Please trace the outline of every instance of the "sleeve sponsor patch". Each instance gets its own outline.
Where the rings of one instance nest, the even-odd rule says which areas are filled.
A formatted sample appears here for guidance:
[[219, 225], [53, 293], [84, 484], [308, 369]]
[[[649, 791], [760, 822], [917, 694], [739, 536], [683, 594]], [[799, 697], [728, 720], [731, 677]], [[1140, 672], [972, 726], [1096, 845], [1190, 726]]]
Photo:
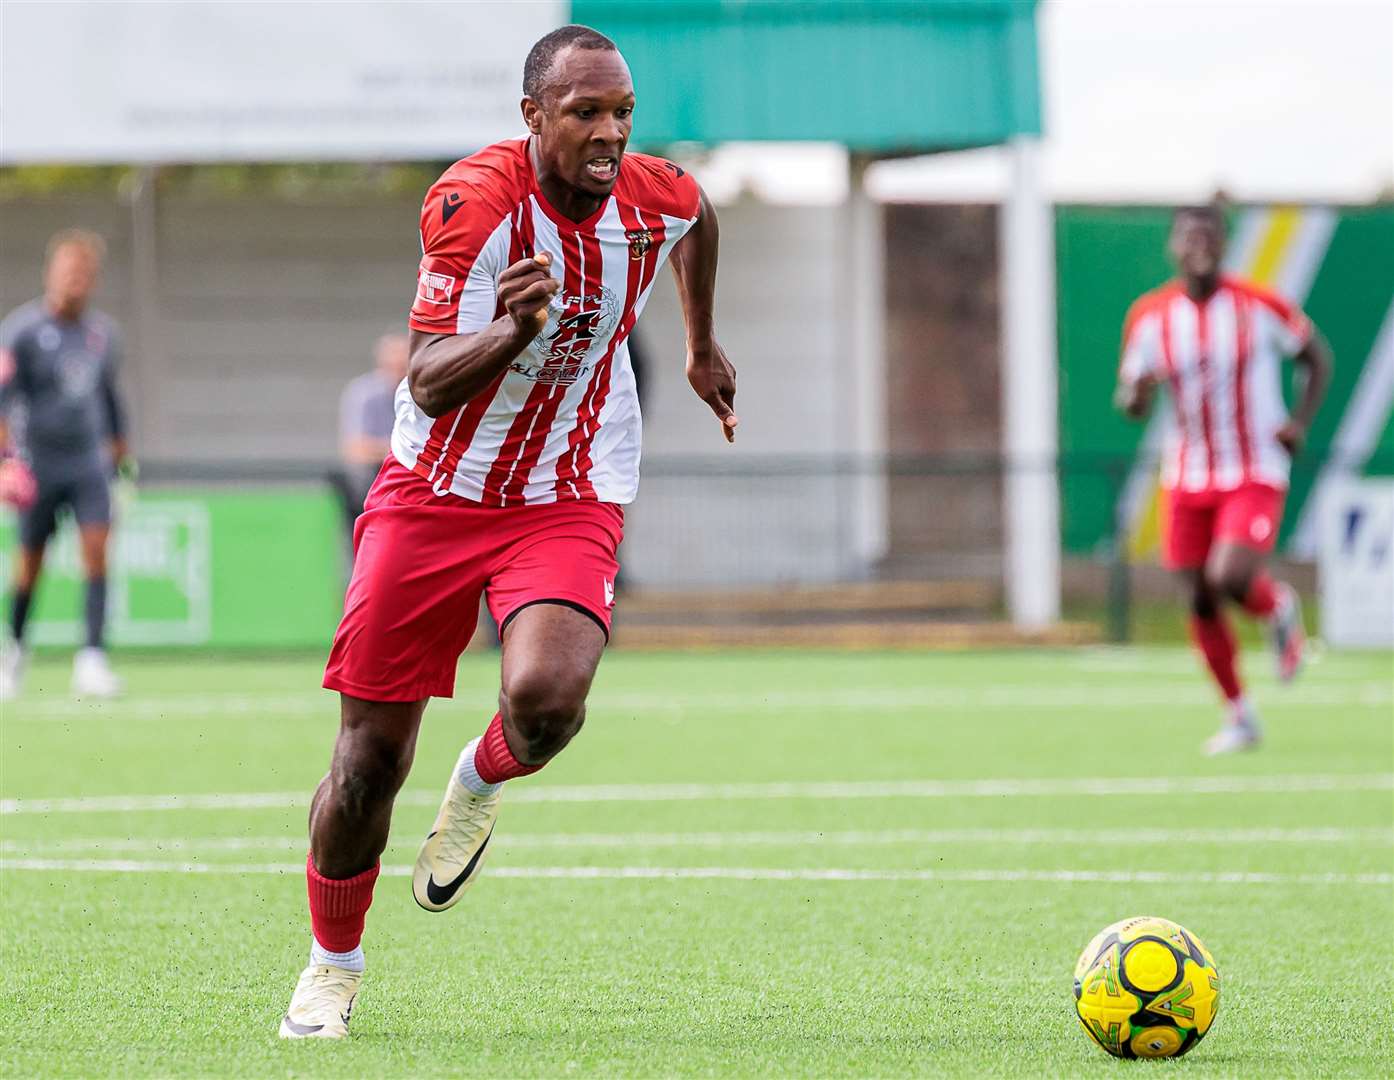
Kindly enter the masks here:
[[456, 277], [421, 269], [418, 280], [417, 299], [424, 303], [439, 305], [449, 305], [454, 295], [456, 283]]

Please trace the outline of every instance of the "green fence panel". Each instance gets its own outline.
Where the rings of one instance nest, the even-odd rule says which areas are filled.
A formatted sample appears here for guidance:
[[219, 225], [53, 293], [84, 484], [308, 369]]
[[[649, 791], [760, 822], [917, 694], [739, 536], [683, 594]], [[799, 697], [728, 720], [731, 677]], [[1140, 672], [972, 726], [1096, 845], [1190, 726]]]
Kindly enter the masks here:
[[[326, 646], [341, 613], [347, 548], [340, 507], [332, 494], [310, 485], [261, 490], [175, 489], [146, 492], [121, 509], [110, 556], [109, 636], [113, 645], [297, 648]], [[81, 640], [82, 582], [75, 527], [66, 519], [50, 546], [31, 626], [34, 644], [72, 645]], [[8, 513], [0, 523], [0, 570], [8, 586], [16, 543], [14, 516]]]
[[1056, 214], [1059, 381], [1062, 531], [1066, 550], [1087, 553], [1112, 541], [1116, 496], [1124, 474], [1140, 444], [1144, 428], [1120, 415], [1112, 406], [1123, 321], [1132, 300], [1169, 276], [1164, 246], [1170, 223], [1170, 212], [1156, 208], [1100, 208], [1062, 207]]
[[[1304, 308], [1329, 341], [1335, 359], [1332, 383], [1326, 400], [1314, 422], [1309, 436], [1310, 450], [1319, 453], [1329, 448], [1340, 424], [1353, 404], [1362, 373], [1379, 361], [1373, 354], [1377, 337], [1394, 301], [1394, 206], [1343, 210]], [[1289, 505], [1294, 511], [1303, 505], [1316, 477], [1313, 468], [1294, 470]], [[1394, 475], [1394, 455], [1382, 452], [1378, 448], [1363, 465], [1366, 472], [1373, 475]], [[1285, 535], [1297, 520], [1295, 511], [1285, 515]]]

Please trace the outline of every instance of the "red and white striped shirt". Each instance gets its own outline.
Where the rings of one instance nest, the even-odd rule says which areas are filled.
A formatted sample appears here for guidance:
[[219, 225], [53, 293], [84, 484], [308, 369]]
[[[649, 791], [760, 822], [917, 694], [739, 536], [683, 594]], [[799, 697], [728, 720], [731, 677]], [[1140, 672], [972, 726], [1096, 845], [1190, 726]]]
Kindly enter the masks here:
[[396, 393], [393, 456], [431, 483], [438, 494], [449, 492], [486, 505], [511, 506], [573, 500], [629, 503], [637, 493], [642, 419], [626, 341], [649, 296], [658, 269], [698, 218], [700, 194], [695, 179], [668, 161], [635, 152], [623, 155], [618, 183], [594, 215], [574, 223], [549, 205], [536, 183], [525, 138], [495, 144], [451, 166], [427, 193], [421, 216], [422, 257], [410, 326], [433, 335], [478, 332], [505, 313], [497, 298], [497, 277], [511, 264], [546, 250], [562, 286], [552, 301], [545, 328], [504, 372], [470, 402], [433, 420], [417, 408], [404, 380]]
[[1311, 339], [1312, 325], [1304, 313], [1275, 294], [1242, 279], [1224, 275], [1216, 292], [1201, 304], [1193, 301], [1176, 281], [1144, 295], [1131, 308], [1125, 326], [1120, 379], [1129, 384], [1149, 376], [1169, 386], [1174, 418], [1163, 455], [1163, 487], [1191, 492], [1228, 491], [1253, 481], [1285, 490], [1288, 484], [1289, 456], [1275, 437], [1288, 415], [1282, 392], [1281, 359], [1299, 353]]

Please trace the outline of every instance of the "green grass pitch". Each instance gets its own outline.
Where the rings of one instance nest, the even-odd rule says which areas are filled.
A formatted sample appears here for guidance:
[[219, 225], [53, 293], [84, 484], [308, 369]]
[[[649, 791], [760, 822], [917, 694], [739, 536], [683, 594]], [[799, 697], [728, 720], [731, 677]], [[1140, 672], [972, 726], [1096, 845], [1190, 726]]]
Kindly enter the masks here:
[[[812, 1075], [1117, 1076], [1162, 1069], [1170, 1076], [1374, 1076], [1394, 1060], [1394, 808], [1394, 663], [1389, 654], [1329, 654], [1292, 689], [1275, 686], [1260, 654], [1246, 658], [1270, 739], [1261, 752], [1211, 761], [1198, 752], [1219, 717], [1210, 688], [1181, 648], [910, 655], [772, 653], [608, 656], [595, 686], [586, 730], [544, 774], [510, 785], [486, 875], [458, 907], [438, 916], [415, 907], [406, 875], [460, 744], [483, 728], [495, 693], [495, 659], [467, 657], [455, 700], [431, 705], [367, 927], [368, 971], [347, 1043], [280, 1042], [275, 1030], [309, 946], [302, 870], [306, 799], [327, 765], [337, 714], [314, 660], [127, 659], [128, 699], [105, 708], [70, 702], [60, 660], [39, 662], [23, 702], [5, 706], [1, 728], [0, 1076]], [[1088, 1042], [1072, 1014], [1071, 975], [1077, 951], [1103, 925], [1136, 913], [1168, 916], [1196, 932], [1215, 953], [1224, 982], [1217, 1026], [1189, 1058], [1160, 1065], [1112, 1061]]]

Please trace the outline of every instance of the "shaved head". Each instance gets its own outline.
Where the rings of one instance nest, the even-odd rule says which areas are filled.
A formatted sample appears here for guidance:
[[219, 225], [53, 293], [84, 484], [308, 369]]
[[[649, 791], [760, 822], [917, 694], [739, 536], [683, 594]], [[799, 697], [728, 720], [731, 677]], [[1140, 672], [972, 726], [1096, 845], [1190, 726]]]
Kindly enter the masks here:
[[556, 29], [537, 41], [529, 52], [524, 65], [523, 94], [540, 102], [552, 81], [557, 57], [568, 49], [619, 51], [613, 41], [601, 33], [583, 25], [571, 24]]

